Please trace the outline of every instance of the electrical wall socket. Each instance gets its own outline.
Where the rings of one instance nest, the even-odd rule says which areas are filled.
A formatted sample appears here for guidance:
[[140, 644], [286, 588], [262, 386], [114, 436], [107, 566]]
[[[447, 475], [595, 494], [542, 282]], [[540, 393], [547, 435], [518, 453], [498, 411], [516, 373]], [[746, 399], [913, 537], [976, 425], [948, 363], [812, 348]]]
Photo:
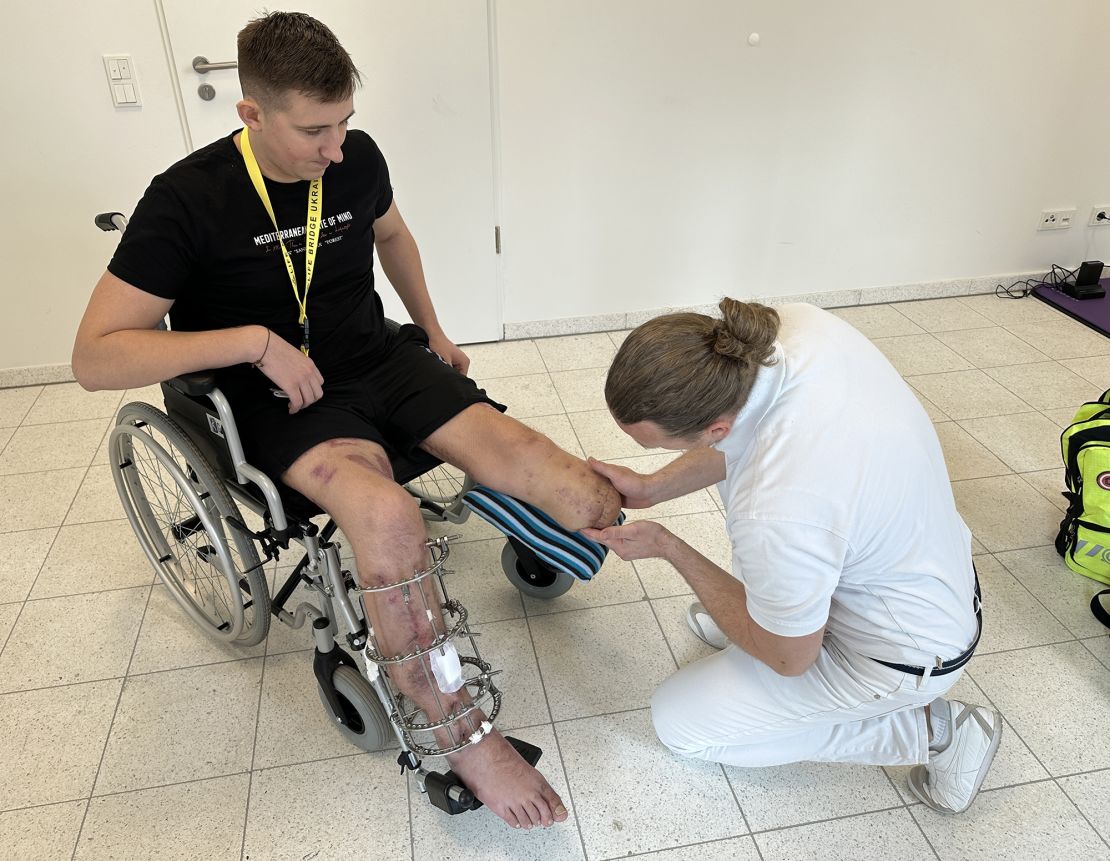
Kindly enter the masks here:
[[[1089, 222], [1089, 226], [1110, 226], [1110, 204], [1097, 206], [1092, 208]], [[1104, 217], [1099, 218], [1100, 214]]]
[[1076, 212], [1075, 208], [1067, 209], [1055, 209], [1042, 211], [1040, 219], [1037, 230], [1044, 230], [1065, 229], [1070, 228]]

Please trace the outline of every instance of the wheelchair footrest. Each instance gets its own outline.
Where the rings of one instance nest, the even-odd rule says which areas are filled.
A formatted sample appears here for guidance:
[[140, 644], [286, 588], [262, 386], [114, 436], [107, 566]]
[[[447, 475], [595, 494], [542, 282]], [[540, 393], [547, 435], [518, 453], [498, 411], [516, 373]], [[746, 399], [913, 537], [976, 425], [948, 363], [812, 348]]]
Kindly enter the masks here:
[[[482, 802], [469, 790], [454, 771], [450, 770], [444, 773], [430, 771], [425, 777], [424, 787], [432, 804], [450, 815], [455, 815], [471, 810], [476, 810], [483, 806]], [[543, 752], [539, 747], [507, 735], [506, 739], [528, 764], [535, 767]]]

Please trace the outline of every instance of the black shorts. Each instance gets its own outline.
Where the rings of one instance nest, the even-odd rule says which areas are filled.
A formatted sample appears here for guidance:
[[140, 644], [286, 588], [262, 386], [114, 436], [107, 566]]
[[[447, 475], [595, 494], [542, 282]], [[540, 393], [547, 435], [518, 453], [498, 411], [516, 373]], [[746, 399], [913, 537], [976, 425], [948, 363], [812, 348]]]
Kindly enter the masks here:
[[429, 349], [425, 331], [411, 323], [388, 335], [392, 342], [358, 376], [333, 381], [325, 375], [322, 399], [290, 416], [287, 399], [274, 396], [269, 385], [254, 387], [250, 393], [241, 392], [231, 401], [247, 460], [276, 480], [304, 453], [320, 443], [337, 438], [367, 439], [381, 445], [390, 460], [396, 480], [402, 484], [442, 462], [418, 447], [428, 436], [472, 404], [487, 403], [504, 413], [505, 407], [490, 399], [472, 380], [455, 370]]

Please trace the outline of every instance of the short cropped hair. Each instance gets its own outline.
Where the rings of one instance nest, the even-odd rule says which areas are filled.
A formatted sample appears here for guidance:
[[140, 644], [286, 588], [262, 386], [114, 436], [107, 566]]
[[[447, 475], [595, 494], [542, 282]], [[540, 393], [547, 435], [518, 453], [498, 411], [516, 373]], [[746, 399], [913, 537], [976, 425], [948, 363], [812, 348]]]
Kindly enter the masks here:
[[327, 26], [307, 14], [294, 12], [273, 12], [249, 22], [237, 35], [238, 69], [243, 95], [254, 99], [264, 107], [283, 107], [286, 94], [294, 90], [323, 102], [339, 102], [351, 96], [357, 83], [362, 80], [350, 56]]

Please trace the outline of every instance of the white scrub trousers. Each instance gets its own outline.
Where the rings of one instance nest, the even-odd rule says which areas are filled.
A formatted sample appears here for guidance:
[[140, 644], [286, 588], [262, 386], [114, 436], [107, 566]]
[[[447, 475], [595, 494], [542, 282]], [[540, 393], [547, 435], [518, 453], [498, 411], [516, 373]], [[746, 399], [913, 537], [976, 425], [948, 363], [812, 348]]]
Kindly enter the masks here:
[[925, 679], [883, 666], [870, 658], [846, 652], [827, 637], [817, 660], [804, 674], [794, 677], [782, 676], [735, 645], [683, 668], [664, 682], [652, 697], [652, 717], [659, 739], [678, 755], [743, 767], [769, 766], [804, 761], [894, 765], [924, 764], [928, 759], [928, 734], [923, 707], [946, 692], [960, 677], [964, 669]]

